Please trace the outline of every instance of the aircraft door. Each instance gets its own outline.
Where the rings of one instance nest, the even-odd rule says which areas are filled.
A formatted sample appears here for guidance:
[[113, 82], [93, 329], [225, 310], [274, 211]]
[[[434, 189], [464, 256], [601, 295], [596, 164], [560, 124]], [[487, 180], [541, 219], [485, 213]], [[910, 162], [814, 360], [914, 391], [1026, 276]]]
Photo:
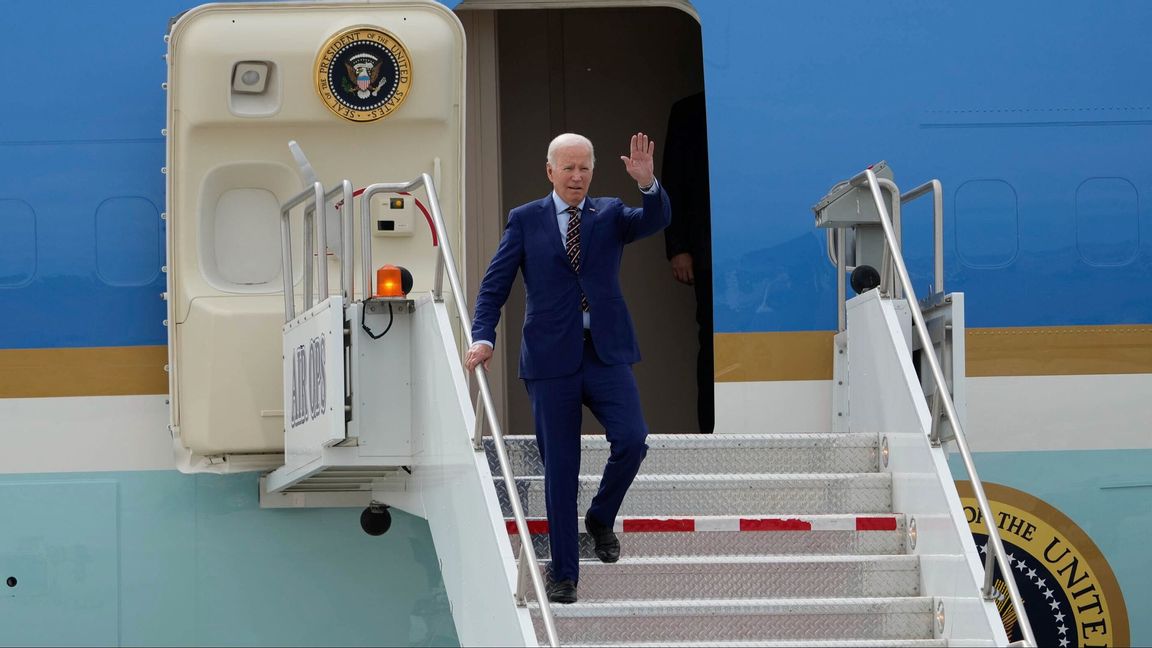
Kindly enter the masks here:
[[[464, 34], [456, 15], [436, 2], [416, 0], [400, 3], [255, 3], [202, 5], [176, 18], [168, 35], [167, 195], [168, 307], [171, 415], [180, 468], [187, 471], [225, 471], [279, 466], [283, 458], [281, 331], [283, 320], [280, 206], [304, 187], [308, 174], [291, 154], [287, 142], [297, 140], [318, 180], [328, 189], [348, 178], [358, 190], [375, 182], [403, 182], [428, 172], [434, 179], [453, 249], [462, 250]], [[375, 198], [371, 242], [373, 262], [406, 266], [414, 275], [414, 291], [431, 289], [437, 250], [417, 196], [382, 195]], [[340, 277], [344, 251], [333, 228], [326, 255], [330, 277]], [[291, 279], [296, 294], [304, 292], [301, 272]], [[363, 280], [357, 275], [352, 298], [363, 297]], [[299, 242], [301, 222], [294, 219], [292, 235]], [[360, 268], [357, 239], [351, 268]], [[292, 268], [305, 266], [297, 248]], [[340, 294], [340, 281], [331, 281], [331, 294]]]

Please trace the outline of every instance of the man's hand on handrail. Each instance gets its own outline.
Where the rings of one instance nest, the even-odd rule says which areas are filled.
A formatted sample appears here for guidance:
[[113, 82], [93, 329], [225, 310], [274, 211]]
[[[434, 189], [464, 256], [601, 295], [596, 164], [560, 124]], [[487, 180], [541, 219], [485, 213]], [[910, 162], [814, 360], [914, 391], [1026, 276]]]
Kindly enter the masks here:
[[467, 353], [465, 359], [465, 366], [468, 372], [472, 372], [479, 364], [483, 363], [485, 370], [488, 370], [489, 362], [493, 354], [493, 348], [488, 344], [477, 342], [472, 344]]

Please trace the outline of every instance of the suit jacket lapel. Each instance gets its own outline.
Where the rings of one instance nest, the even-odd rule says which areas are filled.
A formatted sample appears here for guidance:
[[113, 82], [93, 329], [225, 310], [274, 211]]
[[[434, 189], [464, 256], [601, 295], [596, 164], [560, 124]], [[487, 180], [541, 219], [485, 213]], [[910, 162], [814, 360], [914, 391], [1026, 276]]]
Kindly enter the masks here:
[[593, 233], [597, 226], [600, 220], [600, 213], [592, 198], [588, 197], [585, 202], [585, 208], [582, 212], [580, 236], [581, 248], [581, 270], [583, 271], [586, 266], [586, 262], [590, 257], [590, 253], [593, 249]]
[[540, 221], [545, 238], [549, 243], [554, 252], [564, 259], [565, 263], [568, 263], [563, 237], [560, 233], [557, 222], [557, 214], [555, 210], [555, 205], [550, 194], [540, 202], [540, 208], [541, 216]]

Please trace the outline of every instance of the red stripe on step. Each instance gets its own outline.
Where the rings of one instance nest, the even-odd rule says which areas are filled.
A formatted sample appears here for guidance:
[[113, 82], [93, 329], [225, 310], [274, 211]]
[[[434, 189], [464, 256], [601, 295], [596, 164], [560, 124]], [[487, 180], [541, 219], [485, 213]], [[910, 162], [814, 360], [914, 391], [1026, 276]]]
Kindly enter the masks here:
[[624, 519], [622, 529], [624, 533], [633, 532], [695, 532], [695, 519]]
[[[534, 535], [541, 534], [545, 534], [549, 533], [548, 521], [544, 520], [528, 520], [527, 523], [529, 533]], [[506, 524], [507, 532], [511, 535], [517, 535], [518, 532], [515, 520], [506, 520]]]
[[797, 519], [742, 519], [740, 521], [740, 531], [809, 531], [813, 528], [811, 522]]
[[895, 518], [891, 517], [856, 517], [856, 531], [893, 531], [897, 529], [897, 522]]

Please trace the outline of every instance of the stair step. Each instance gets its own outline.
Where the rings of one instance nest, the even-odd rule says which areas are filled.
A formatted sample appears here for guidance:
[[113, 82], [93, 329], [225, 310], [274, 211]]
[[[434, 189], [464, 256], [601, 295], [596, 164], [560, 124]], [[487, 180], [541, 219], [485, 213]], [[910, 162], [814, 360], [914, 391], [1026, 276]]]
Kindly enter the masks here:
[[[858, 513], [891, 513], [891, 482], [889, 473], [826, 474], [679, 475], [639, 475], [630, 488], [620, 511], [624, 515], [666, 516], [671, 515], [759, 515], [783, 513], [801, 514]], [[543, 477], [516, 477], [517, 489], [527, 517], [546, 517]], [[600, 475], [583, 475], [579, 477], [577, 511], [586, 511], [599, 486]], [[504, 479], [493, 478], [504, 516], [511, 516]]]
[[[762, 524], [749, 523], [749, 518], [710, 516], [654, 519], [625, 517], [617, 519], [616, 526], [625, 556], [761, 555], [893, 555], [905, 553], [906, 521], [902, 514], [865, 515], [834, 514], [830, 515], [783, 515], [766, 521], [762, 518], [751, 520]], [[528, 520], [537, 556], [546, 559], [550, 556], [546, 520], [532, 517]], [[580, 533], [580, 557], [592, 560], [594, 542], [586, 533]], [[513, 521], [506, 520], [515, 553], [519, 553], [519, 540]], [[665, 523], [660, 531], [652, 522]]]
[[[641, 469], [642, 474], [706, 474], [872, 472], [878, 471], [877, 434], [826, 433], [822, 434], [721, 435], [649, 435], [647, 439], [649, 450]], [[514, 475], [542, 475], [543, 469], [535, 436], [507, 436], [505, 441]], [[586, 435], [581, 438], [581, 465], [593, 470], [605, 464], [609, 454], [609, 445], [603, 436]], [[499, 466], [491, 437], [484, 440], [490, 468], [494, 475], [499, 475]]]
[[625, 557], [613, 565], [591, 560], [580, 565], [579, 598], [585, 602], [626, 600], [844, 598], [908, 597], [919, 596], [919, 556], [791, 556], [761, 557], [712, 556], [682, 557]]
[[[632, 648], [661, 648], [667, 646], [678, 648], [815, 648], [884, 648], [889, 646], [895, 648], [911, 648], [939, 646], [948, 646], [948, 640], [944, 639], [850, 639], [820, 640], [810, 641], [662, 641], [658, 643], [642, 642], [617, 643], [617, 646], [628, 646]], [[596, 646], [605, 646], [600, 643], [564, 643], [564, 648], [576, 648]], [[965, 641], [963, 646], [995, 646], [991, 641], [972, 643]]]
[[[807, 640], [869, 639], [933, 639], [933, 598], [929, 597], [829, 599], [673, 600], [586, 602], [550, 606], [562, 643], [620, 644], [635, 640], [651, 642], [687, 641], [709, 642], [728, 641]], [[544, 636], [537, 603], [529, 603], [538, 636]]]

